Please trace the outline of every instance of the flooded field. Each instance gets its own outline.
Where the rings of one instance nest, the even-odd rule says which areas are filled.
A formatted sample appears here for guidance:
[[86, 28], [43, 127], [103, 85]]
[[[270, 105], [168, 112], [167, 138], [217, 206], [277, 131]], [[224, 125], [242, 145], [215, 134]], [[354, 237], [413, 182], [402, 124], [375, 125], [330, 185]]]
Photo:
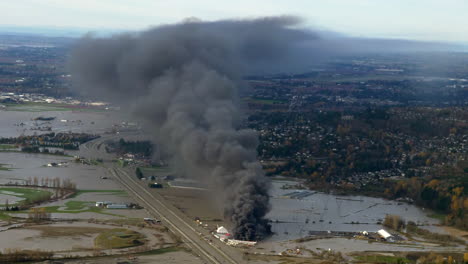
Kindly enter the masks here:
[[429, 218], [424, 211], [413, 205], [377, 198], [362, 196], [341, 196], [330, 194], [315, 192], [299, 199], [292, 199], [285, 196], [296, 191], [298, 192], [304, 190], [284, 189], [280, 188], [285, 184], [294, 184], [294, 182], [282, 181], [274, 181], [271, 193], [271, 197], [272, 209], [267, 217], [272, 220], [272, 227], [274, 234], [271, 240], [286, 240], [295, 239], [309, 235], [309, 231], [376, 231], [382, 228], [382, 225], [377, 223], [382, 222], [386, 214], [393, 214], [402, 216], [405, 220], [414, 222], [425, 225], [430, 225], [439, 223], [436, 219]]
[[[126, 194], [121, 188], [119, 184], [112, 180], [107, 169], [101, 166], [94, 166], [75, 163], [71, 158], [51, 155], [35, 154], [13, 153], [0, 153], [0, 163], [4, 163], [9, 162], [14, 169], [9, 171], [0, 171], [0, 184], [16, 183], [22, 184], [30, 178], [37, 178], [39, 183], [44, 179], [60, 178], [62, 180], [69, 179], [76, 184], [79, 191], [74, 197], [49, 203], [44, 203], [39, 206], [44, 207], [59, 207], [52, 214], [52, 218], [71, 219], [81, 218], [79, 219], [97, 218], [102, 219], [127, 217], [140, 218], [147, 217], [148, 213], [144, 210], [125, 209], [115, 210], [105, 209], [99, 210], [95, 210], [95, 201], [107, 201], [119, 204], [125, 204], [132, 203], [133, 199]], [[24, 199], [20, 195], [6, 191], [0, 191], [0, 207], [5, 204], [7, 199], [10, 204], [16, 203]], [[68, 165], [64, 167], [48, 167], [45, 165], [52, 162], [68, 162]], [[66, 207], [68, 202], [72, 202], [71, 211]], [[15, 216], [20, 217], [27, 217], [27, 214], [21, 214], [17, 213]], [[103, 176], [108, 176], [104, 180]]]
[[7, 191], [0, 191], [0, 206], [1, 208], [3, 204], [4, 205], [8, 202], [9, 205], [15, 204], [25, 199], [21, 197], [19, 197], [14, 193], [7, 193]]
[[[118, 226], [107, 224], [96, 224], [84, 222], [74, 222], [70, 223], [58, 223], [46, 225], [34, 225], [21, 228], [17, 228], [1, 231], [0, 240], [0, 249], [11, 248], [19, 248], [33, 250], [52, 251], [58, 253], [72, 253], [75, 255], [87, 256], [92, 254], [92, 251], [96, 250], [96, 238], [100, 233], [108, 231], [118, 227]], [[125, 229], [134, 231], [140, 233], [144, 238], [145, 244], [154, 248], [164, 247], [166, 243], [171, 243], [172, 239], [167, 232], [162, 232], [154, 228], [140, 228], [132, 226], [126, 226]]]
[[268, 241], [261, 243], [262, 250], [266, 252], [280, 252], [288, 248], [305, 248], [318, 251], [323, 250], [328, 250], [339, 251], [343, 253], [358, 252], [364, 249], [369, 252], [374, 251], [378, 252], [379, 251], [387, 252], [392, 251], [398, 252], [413, 251], [455, 251], [463, 250], [463, 247], [442, 247], [437, 244], [428, 243], [408, 244], [389, 243], [377, 242], [370, 243], [366, 240], [362, 240], [343, 238], [330, 238], [328, 239], [321, 239], [313, 240], [302, 243], [291, 241], [279, 242]]
[[[86, 165], [75, 163], [71, 157], [58, 156], [52, 155], [36, 154], [16, 153], [12, 153], [0, 153], [0, 163], [8, 164], [14, 169], [7, 171], [0, 171], [0, 184], [13, 183], [17, 182], [21, 183], [30, 178], [38, 177], [39, 181], [44, 178], [52, 179], [57, 177], [63, 180], [65, 179], [69, 179], [77, 184], [77, 189], [94, 189], [98, 188], [103, 189], [116, 189], [120, 187], [112, 181], [100, 179], [102, 175], [107, 175], [107, 171], [104, 167]], [[68, 164], [63, 167], [47, 167], [48, 164], [53, 162], [57, 163], [62, 162], [67, 162]]]
[[[106, 168], [99, 165], [88, 165], [74, 162], [74, 158], [67, 156], [39, 154], [32, 154], [17, 152], [0, 152], [0, 163], [4, 169], [0, 170], [0, 184], [15, 184], [22, 185], [27, 181], [37, 180], [38, 186], [57, 177], [62, 181], [69, 180], [74, 183], [79, 191], [75, 196], [67, 199], [42, 204], [39, 206], [50, 208], [52, 218], [71, 219], [87, 219], [91, 218], [108, 219], [127, 217], [139, 218], [147, 217], [148, 213], [144, 210], [112, 210], [103, 208], [99, 210], [95, 208], [95, 201], [106, 201], [118, 204], [128, 204], [134, 202], [126, 193], [119, 184], [114, 181]], [[49, 111], [45, 112], [23, 111], [2, 111], [0, 122], [0, 137], [16, 137], [24, 134], [28, 135], [36, 133], [61, 132], [83, 132], [95, 134], [101, 134], [112, 129], [117, 124], [122, 124], [116, 112], [106, 111], [95, 112], [91, 111]], [[8, 193], [8, 186], [0, 192], [0, 207], [4, 205], [7, 200], [10, 205], [20, 202], [25, 199], [19, 193]], [[38, 117], [53, 117], [56, 119], [49, 121], [32, 121]], [[80, 155], [80, 151], [72, 151], [67, 150], [66, 155]], [[51, 131], [39, 131], [38, 127], [51, 127]], [[15, 217], [27, 217], [27, 213], [15, 213]], [[52, 163], [60, 164], [62, 165], [53, 167], [47, 165]]]
[[[120, 120], [115, 112], [92, 112], [70, 111], [31, 112], [23, 111], [0, 111], [1, 118], [0, 123], [0, 137], [15, 137], [23, 134], [26, 135], [32, 135], [35, 133], [39, 134], [51, 132], [81, 132], [95, 134], [102, 133], [110, 129], [113, 124], [120, 123]], [[33, 121], [34, 118], [41, 117], [55, 117], [55, 119], [50, 121]], [[52, 128], [51, 131], [40, 131], [48, 127]]]

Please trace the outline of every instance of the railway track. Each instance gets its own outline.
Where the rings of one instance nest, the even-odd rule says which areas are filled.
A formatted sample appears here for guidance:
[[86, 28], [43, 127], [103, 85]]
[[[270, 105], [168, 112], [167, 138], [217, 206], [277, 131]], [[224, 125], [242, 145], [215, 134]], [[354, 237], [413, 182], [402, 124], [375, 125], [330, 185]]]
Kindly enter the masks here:
[[[164, 203], [163, 198], [156, 193], [152, 193], [144, 186], [125, 171], [114, 164], [105, 161], [105, 165], [116, 180], [141, 204], [148, 210], [151, 215], [162, 220], [164, 224], [174, 233], [179, 236], [182, 240], [193, 252], [197, 254], [208, 263], [221, 264], [234, 264], [243, 262], [240, 260], [236, 260], [225, 252], [216, 244], [202, 237], [202, 234], [198, 231], [174, 211], [174, 209]], [[109, 156], [109, 153], [104, 153], [102, 145], [106, 140], [120, 138], [120, 136], [110, 136], [97, 139], [86, 143], [80, 149], [85, 156], [92, 157]], [[235, 255], [240, 255], [237, 251]]]

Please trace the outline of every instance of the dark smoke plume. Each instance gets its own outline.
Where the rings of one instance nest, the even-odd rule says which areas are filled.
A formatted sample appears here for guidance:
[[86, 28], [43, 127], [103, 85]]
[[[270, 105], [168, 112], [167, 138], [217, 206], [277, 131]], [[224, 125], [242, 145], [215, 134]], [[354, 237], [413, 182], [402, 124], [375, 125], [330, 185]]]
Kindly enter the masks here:
[[334, 56], [355, 53], [446, 49], [448, 45], [395, 40], [349, 38], [332, 32], [300, 30], [296, 28], [300, 21], [294, 17], [272, 17], [252, 20], [229, 20], [213, 22], [188, 21], [180, 24], [161, 26], [144, 32], [123, 34], [108, 38], [85, 37], [79, 41], [72, 53], [70, 64], [75, 83], [81, 93], [119, 103], [135, 117], [140, 120], [159, 146], [169, 155], [173, 166], [183, 175], [199, 179], [212, 186], [217, 200], [221, 200], [226, 218], [234, 227], [233, 231], [237, 239], [260, 240], [270, 233], [270, 227], [264, 217], [269, 209], [268, 187], [269, 183], [256, 159], [257, 135], [254, 131], [240, 128], [241, 114], [238, 97], [239, 89], [245, 85], [241, 79], [246, 74], [270, 73], [274, 71], [304, 71], [315, 62]]
[[247, 70], [287, 58], [288, 52], [295, 42], [314, 39], [315, 35], [290, 28], [299, 21], [292, 17], [277, 17], [252, 20], [207, 22], [186, 22], [174, 25], [165, 25], [140, 33], [119, 35], [109, 38], [84, 37], [73, 50], [70, 63], [71, 71], [77, 86], [82, 93], [107, 99], [124, 105], [134, 116], [142, 121], [157, 143], [170, 155], [173, 165], [189, 177], [195, 177], [213, 185], [224, 205], [225, 218], [233, 225], [235, 237], [239, 239], [252, 240], [262, 239], [271, 232], [265, 216], [269, 209], [268, 182], [257, 159], [256, 150], [258, 139], [256, 132], [249, 129], [240, 129], [241, 114], [238, 103], [238, 89], [243, 85], [241, 78]]

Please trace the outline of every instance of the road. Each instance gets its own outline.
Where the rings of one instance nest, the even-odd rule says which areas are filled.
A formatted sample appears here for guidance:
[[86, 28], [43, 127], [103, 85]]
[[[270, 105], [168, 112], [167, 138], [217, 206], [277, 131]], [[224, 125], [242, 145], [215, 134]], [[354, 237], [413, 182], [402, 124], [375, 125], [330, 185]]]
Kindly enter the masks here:
[[163, 224], [167, 227], [183, 241], [192, 251], [198, 255], [208, 263], [242, 263], [242, 253], [238, 250], [230, 247], [215, 239], [210, 242], [211, 238], [205, 231], [198, 227], [179, 210], [167, 202], [164, 197], [158, 194], [156, 190], [150, 189], [143, 183], [135, 178], [133, 173], [129, 172], [112, 162], [113, 157], [112, 154], [106, 153], [103, 143], [108, 140], [116, 140], [131, 134], [119, 135], [105, 135], [98, 139], [83, 144], [80, 148], [80, 154], [84, 157], [94, 159], [104, 159], [103, 165], [107, 167], [114, 179], [120, 183], [136, 201], [146, 208], [149, 213], [154, 217], [162, 220]]

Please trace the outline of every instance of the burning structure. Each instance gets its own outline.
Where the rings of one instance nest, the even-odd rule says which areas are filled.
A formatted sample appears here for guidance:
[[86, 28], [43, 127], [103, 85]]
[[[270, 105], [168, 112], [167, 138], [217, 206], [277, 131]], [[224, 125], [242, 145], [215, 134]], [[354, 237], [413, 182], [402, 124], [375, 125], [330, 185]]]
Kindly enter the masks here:
[[297, 23], [297, 19], [289, 17], [277, 17], [252, 20], [207, 22], [193, 21], [158, 27], [141, 33], [123, 34], [108, 38], [85, 37], [77, 44], [72, 53], [70, 64], [76, 86], [82, 94], [89, 95], [118, 103], [134, 115], [153, 138], [181, 175], [185, 175], [212, 185], [212, 189], [218, 191], [217, 196], [222, 197], [222, 206], [226, 220], [232, 224], [234, 238], [244, 240], [260, 240], [270, 233], [270, 226], [264, 216], [269, 211], [268, 182], [257, 159], [256, 150], [258, 140], [256, 132], [240, 126], [242, 115], [239, 106], [238, 91], [243, 85], [242, 76], [253, 67], [271, 65], [274, 59], [287, 58], [286, 51], [296, 41], [310, 38], [311, 34], [290, 28]]
[[213, 232], [213, 235], [217, 238], [224, 242], [228, 245], [233, 246], [253, 246], [257, 244], [257, 242], [255, 241], [237, 240], [232, 238], [232, 236], [226, 228], [222, 226], [218, 226], [215, 232]]

